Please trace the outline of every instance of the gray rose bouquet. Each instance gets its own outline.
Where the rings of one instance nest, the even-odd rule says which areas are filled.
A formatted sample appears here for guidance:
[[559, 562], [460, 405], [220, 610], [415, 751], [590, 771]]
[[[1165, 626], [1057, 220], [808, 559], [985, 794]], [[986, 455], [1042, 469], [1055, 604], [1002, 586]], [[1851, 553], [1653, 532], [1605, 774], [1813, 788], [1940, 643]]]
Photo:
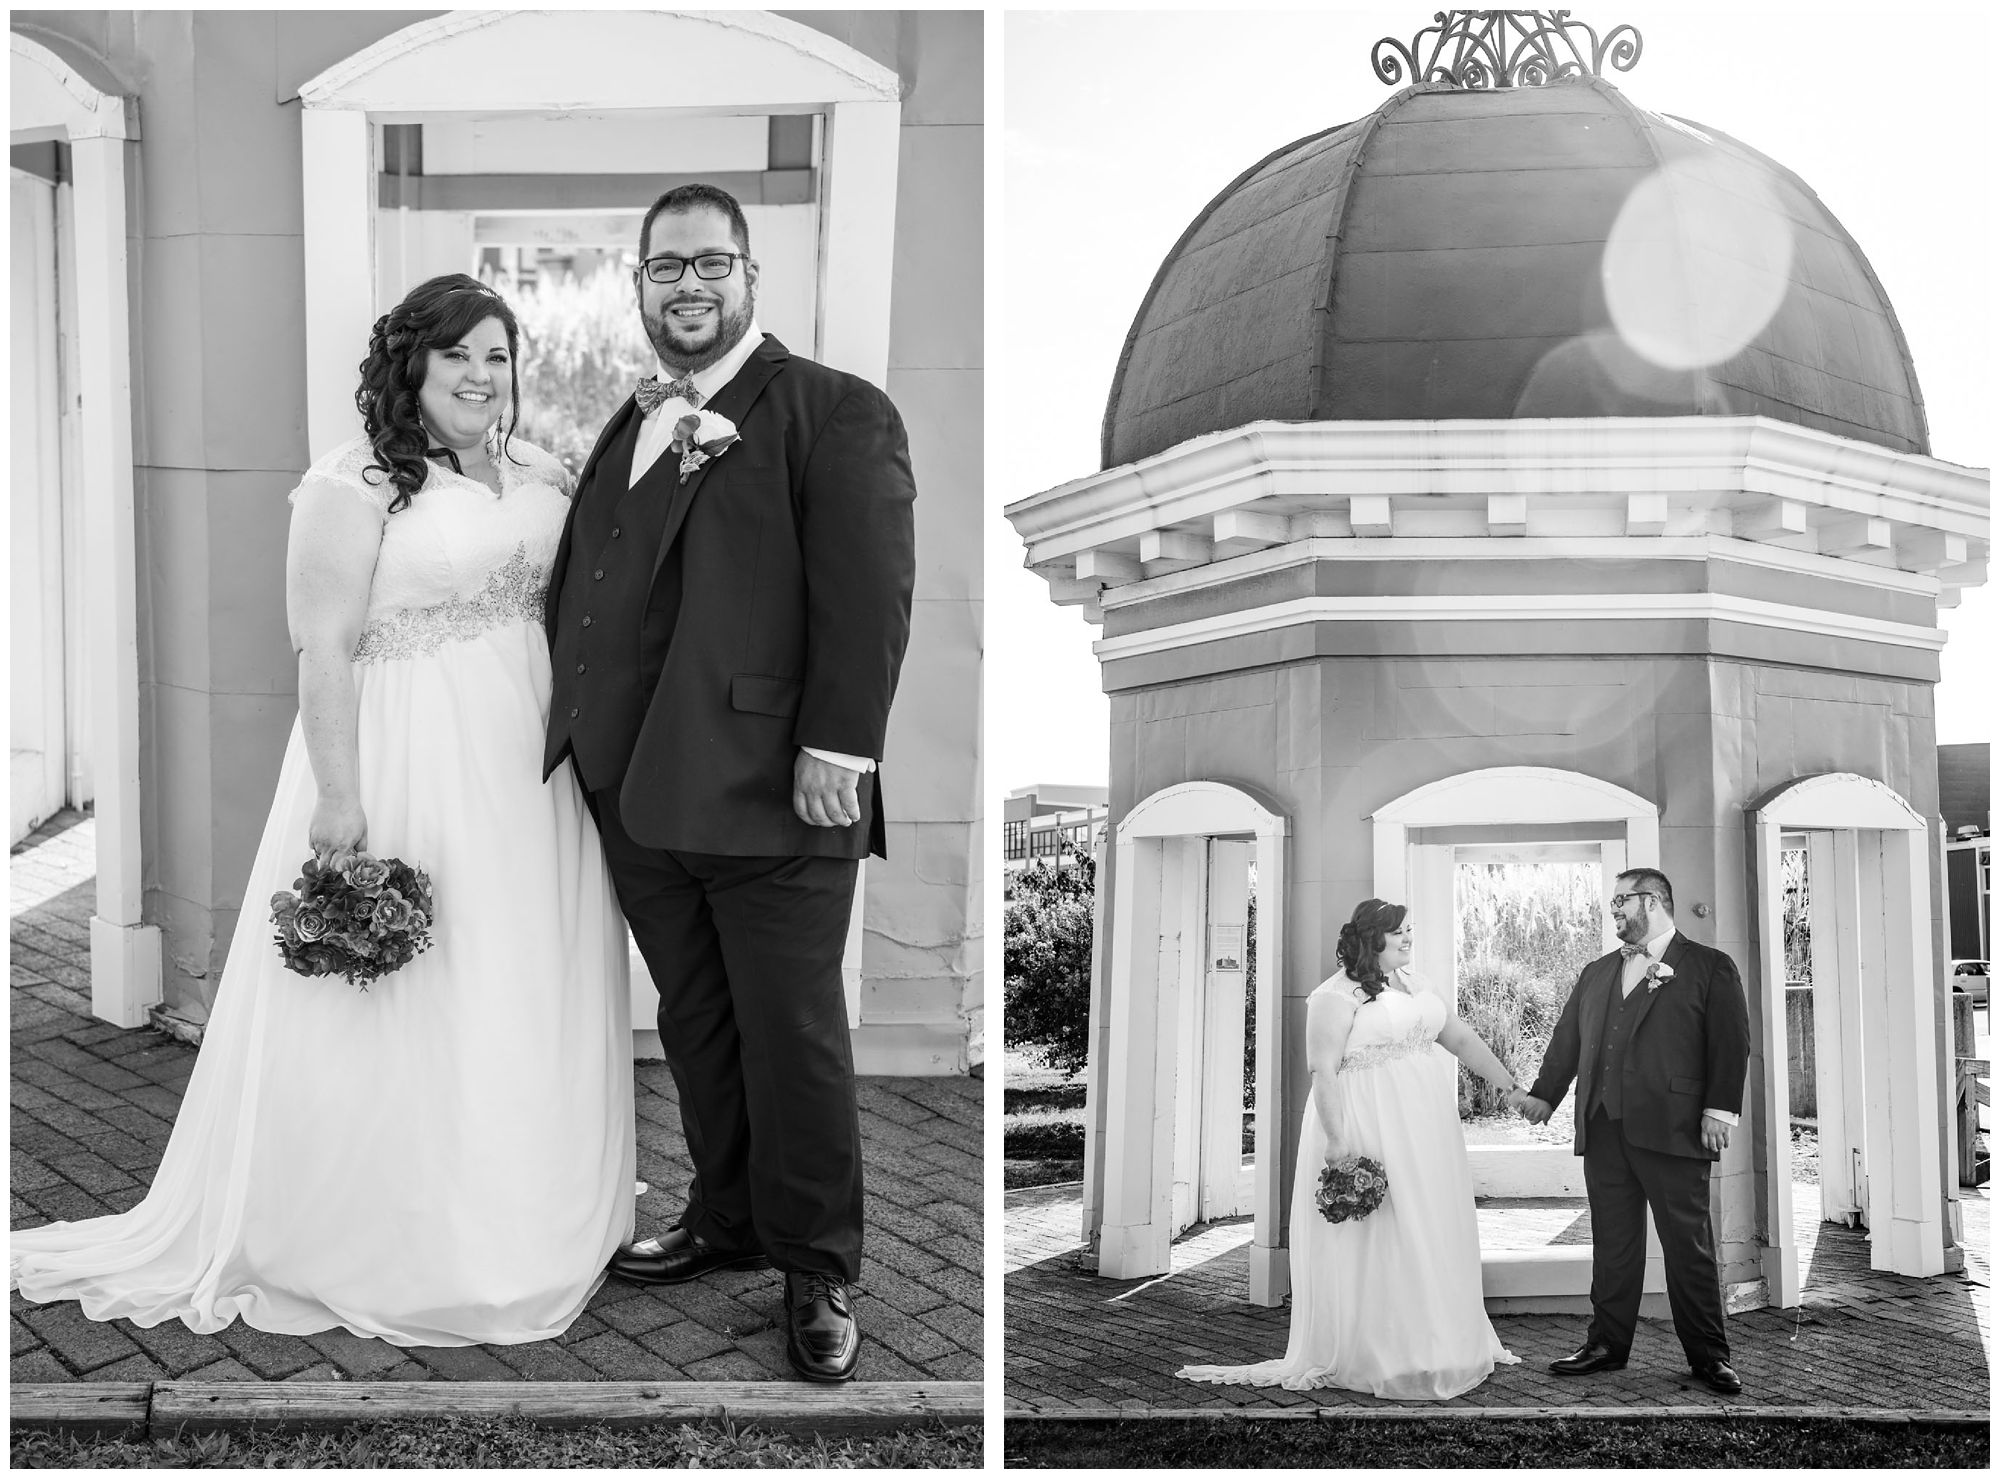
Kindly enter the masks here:
[[381, 859], [359, 852], [336, 868], [325, 867], [315, 858], [307, 858], [292, 891], [280, 891], [271, 899], [275, 940], [286, 968], [304, 976], [339, 974], [365, 991], [368, 983], [401, 968], [430, 946], [435, 907], [431, 881], [422, 869], [396, 859]]
[[1348, 1155], [1322, 1167], [1315, 1199], [1316, 1204], [1325, 1220], [1335, 1223], [1366, 1217], [1380, 1205], [1386, 1196], [1388, 1184], [1384, 1168], [1380, 1162], [1366, 1156]]

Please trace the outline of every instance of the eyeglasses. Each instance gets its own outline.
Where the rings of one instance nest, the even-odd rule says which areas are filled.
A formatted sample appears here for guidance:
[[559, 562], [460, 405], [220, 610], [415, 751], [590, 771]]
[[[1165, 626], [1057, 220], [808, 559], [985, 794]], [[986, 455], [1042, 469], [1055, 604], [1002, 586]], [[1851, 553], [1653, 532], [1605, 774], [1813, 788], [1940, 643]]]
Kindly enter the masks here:
[[1650, 897], [1657, 899], [1661, 897], [1656, 893], [1641, 890], [1629, 893], [1618, 894], [1611, 897], [1609, 904], [1612, 909], [1621, 908], [1627, 902], [1633, 899]]
[[640, 264], [647, 278], [656, 283], [671, 284], [681, 280], [687, 267], [692, 264], [697, 278], [708, 281], [724, 279], [731, 274], [738, 260], [749, 261], [747, 254], [729, 253], [705, 253], [690, 259], [667, 255], [648, 258]]

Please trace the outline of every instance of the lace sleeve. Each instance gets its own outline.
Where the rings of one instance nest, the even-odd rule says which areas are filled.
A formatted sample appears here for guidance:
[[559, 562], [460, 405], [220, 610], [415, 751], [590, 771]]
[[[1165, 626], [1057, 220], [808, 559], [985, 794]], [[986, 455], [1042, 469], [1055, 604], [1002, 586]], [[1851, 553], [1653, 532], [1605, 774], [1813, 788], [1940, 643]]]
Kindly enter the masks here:
[[512, 439], [510, 446], [511, 455], [523, 465], [523, 480], [540, 483], [552, 488], [566, 499], [573, 497], [575, 489], [575, 478], [555, 454], [517, 437]]
[[364, 501], [386, 522], [389, 506], [397, 491], [385, 472], [373, 467], [373, 448], [366, 438], [355, 438], [314, 463], [287, 497], [293, 506], [307, 489], [318, 486], [337, 488]]

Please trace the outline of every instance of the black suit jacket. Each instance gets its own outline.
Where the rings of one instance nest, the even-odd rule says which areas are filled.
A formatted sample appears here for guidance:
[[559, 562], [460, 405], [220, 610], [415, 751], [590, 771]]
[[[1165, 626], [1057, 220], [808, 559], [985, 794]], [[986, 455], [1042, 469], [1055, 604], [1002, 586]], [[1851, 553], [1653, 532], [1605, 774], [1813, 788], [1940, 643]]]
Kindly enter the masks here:
[[[861, 856], [885, 851], [877, 778], [861, 779], [862, 819], [845, 829], [810, 827], [792, 809], [793, 766], [800, 746], [881, 759], [891, 703], [908, 638], [915, 565], [912, 475], [904, 426], [888, 396], [864, 380], [794, 355], [770, 335], [707, 407], [735, 421], [741, 440], [672, 489], [653, 579], [679, 543], [678, 610], [649, 609], [640, 636], [637, 682], [656, 679], [620, 793], [620, 818], [632, 838], [651, 847], [737, 856]], [[612, 415], [586, 464], [552, 570], [545, 617], [553, 648], [566, 615], [560, 603], [580, 499], [607, 444], [638, 414], [630, 398]], [[567, 731], [552, 713], [544, 771], [550, 774], [566, 753]]]
[[[1736, 967], [1727, 955], [1676, 932], [1661, 960], [1674, 974], [1637, 1003], [1624, 1059], [1622, 1132], [1629, 1143], [1663, 1153], [1712, 1160], [1718, 1157], [1701, 1144], [1700, 1123], [1704, 1108], [1741, 1113], [1750, 1042], [1746, 999]], [[1577, 1155], [1585, 1153], [1587, 1113], [1596, 1089], [1606, 1022], [1621, 990], [1623, 955], [1616, 950], [1584, 967], [1554, 1030], [1531, 1095], [1555, 1107], [1575, 1080], [1578, 1094], [1574, 1148]]]

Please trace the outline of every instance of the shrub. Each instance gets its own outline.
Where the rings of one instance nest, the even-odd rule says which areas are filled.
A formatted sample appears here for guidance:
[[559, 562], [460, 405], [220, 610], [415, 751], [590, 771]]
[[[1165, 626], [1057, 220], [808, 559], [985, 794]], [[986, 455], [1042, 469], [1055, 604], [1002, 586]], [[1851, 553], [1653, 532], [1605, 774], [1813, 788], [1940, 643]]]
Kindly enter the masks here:
[[[1532, 1080], [1574, 981], [1552, 981], [1511, 960], [1485, 961], [1460, 972], [1458, 1014], [1525, 1084]], [[1459, 1111], [1462, 1119], [1504, 1112], [1504, 1094], [1462, 1067], [1459, 1073]]]
[[546, 272], [525, 287], [503, 274], [491, 282], [516, 311], [522, 334], [521, 395], [522, 413], [519, 434], [558, 457], [574, 476], [579, 473], [599, 432], [639, 378], [656, 370], [656, 358], [642, 326], [629, 276], [614, 264], [606, 263], [586, 279]]
[[1004, 1129], [1003, 1154], [1008, 1160], [1081, 1160], [1085, 1153], [1085, 1128], [1078, 1117], [1010, 1122]]
[[1004, 951], [1004, 1030], [1006, 1046], [1039, 1051], [1051, 1067], [1073, 1074], [1086, 1066], [1088, 1047], [1095, 865], [1090, 857], [1065, 846], [1062, 867], [1031, 866], [1011, 875], [1006, 888]]

